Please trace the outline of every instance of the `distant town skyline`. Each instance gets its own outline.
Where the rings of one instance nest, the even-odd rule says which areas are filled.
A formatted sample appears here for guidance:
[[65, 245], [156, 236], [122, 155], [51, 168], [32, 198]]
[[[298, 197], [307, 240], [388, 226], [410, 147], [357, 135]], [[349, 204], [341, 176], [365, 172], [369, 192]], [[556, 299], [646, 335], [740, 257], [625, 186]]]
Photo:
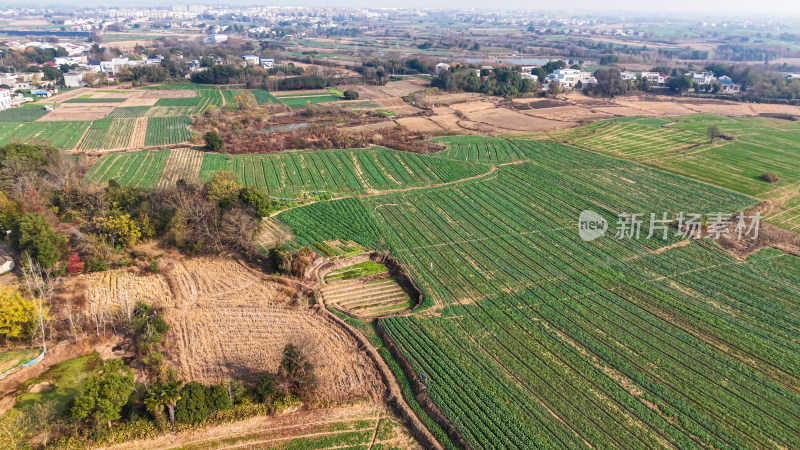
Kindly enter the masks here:
[[[788, 0], [768, 0], [757, 2], [751, 2], [720, 0], [707, 0], [703, 2], [688, 0], [675, 0], [658, 4], [647, 4], [625, 0], [609, 0], [602, 2], [587, 0], [573, 0], [567, 8], [550, 4], [534, 4], [528, 1], [514, 0], [490, 4], [476, 0], [440, 0], [434, 3], [424, 0], [408, 0], [401, 2], [390, 0], [295, 0], [260, 2], [249, 0], [231, 0], [223, 2], [206, 0], [182, 1], [164, 1], [149, 0], [132, 2], [128, 0], [80, 0], [69, 5], [73, 8], [94, 7], [169, 7], [182, 4], [198, 4], [235, 7], [274, 6], [325, 7], [337, 8], [390, 8], [405, 9], [410, 8], [500, 10], [513, 10], [548, 13], [580, 14], [584, 11], [588, 14], [600, 12], [611, 13], [626, 13], [639, 15], [668, 14], [672, 17], [680, 16], [688, 12], [706, 17], [734, 17], [745, 18], [749, 15], [768, 16], [787, 19], [800, 19], [800, 2]], [[55, 3], [50, 0], [27, 2], [25, 7], [40, 7], [56, 9], [65, 9], [64, 3]], [[0, 8], [22, 7], [22, 5], [4, 0], [0, 0]]]

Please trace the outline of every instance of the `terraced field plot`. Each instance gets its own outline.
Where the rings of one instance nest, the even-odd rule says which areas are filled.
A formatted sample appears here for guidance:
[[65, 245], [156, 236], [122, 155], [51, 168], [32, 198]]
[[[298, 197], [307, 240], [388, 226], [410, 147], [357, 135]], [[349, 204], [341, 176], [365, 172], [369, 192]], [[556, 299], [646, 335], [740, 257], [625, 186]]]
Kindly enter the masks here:
[[102, 157], [94, 164], [86, 174], [84, 178], [89, 184], [94, 182], [104, 184], [113, 179], [122, 185], [127, 185], [145, 188], [156, 188], [162, 178], [167, 161], [172, 151], [168, 150], [162, 150], [131, 152], [110, 154]]
[[16, 123], [3, 123], [0, 129], [0, 146], [5, 145], [13, 140], [27, 141], [36, 140], [41, 140], [46, 141], [57, 148], [68, 150], [75, 148], [91, 122], [86, 121], [62, 121], [44, 122], [38, 121], [36, 122], [28, 122], [20, 124]]
[[[328, 274], [325, 278], [325, 283], [320, 290], [327, 305], [360, 317], [369, 318], [388, 315], [406, 310], [413, 306], [413, 302], [405, 291], [389, 274], [388, 268], [383, 265], [369, 261], [355, 266], [351, 266]], [[372, 279], [376, 275], [381, 275], [379, 279]]]
[[150, 106], [133, 106], [129, 107], [118, 107], [112, 110], [108, 117], [111, 118], [137, 118], [146, 116]]
[[[517, 448], [521, 442], [533, 447], [576, 448], [581, 446], [635, 448], [712, 446], [726, 448], [799, 445], [800, 433], [795, 425], [800, 418], [800, 346], [796, 341], [800, 318], [795, 312], [800, 302], [800, 265], [777, 252], [781, 265], [733, 259], [706, 241], [678, 245], [678, 236], [663, 240], [620, 240], [609, 236], [587, 243], [578, 238], [575, 222], [582, 209], [598, 211], [613, 225], [617, 213], [629, 211], [740, 210], [755, 202], [752, 198], [676, 176], [549, 142], [514, 142], [533, 162], [498, 168], [494, 176], [460, 184], [351, 200], [338, 218], [330, 206], [339, 202], [319, 203], [283, 212], [277, 217], [292, 227], [299, 240], [349, 238], [369, 247], [383, 239], [420, 287], [432, 312], [379, 320], [418, 374], [424, 374], [426, 391], [473, 447]], [[359, 221], [372, 224], [350, 229], [345, 224]]]
[[291, 95], [275, 96], [282, 103], [293, 108], [298, 108], [310, 105], [338, 101], [342, 99], [341, 97], [325, 92], [321, 92], [318, 94], [303, 94]]
[[274, 197], [295, 197], [301, 193], [324, 191], [339, 194], [365, 193], [369, 190], [385, 190], [449, 182], [477, 175], [487, 171], [488, 167], [477, 163], [459, 164], [440, 158], [378, 148], [322, 151], [302, 151], [263, 155], [235, 155], [209, 154], [205, 156], [201, 173], [201, 179], [209, 179], [215, 171], [222, 169], [235, 172], [243, 184], [263, 191]]
[[136, 125], [136, 118], [117, 119], [107, 118], [94, 121], [90, 127], [80, 147], [81, 150], [117, 149], [130, 147], [131, 142]]

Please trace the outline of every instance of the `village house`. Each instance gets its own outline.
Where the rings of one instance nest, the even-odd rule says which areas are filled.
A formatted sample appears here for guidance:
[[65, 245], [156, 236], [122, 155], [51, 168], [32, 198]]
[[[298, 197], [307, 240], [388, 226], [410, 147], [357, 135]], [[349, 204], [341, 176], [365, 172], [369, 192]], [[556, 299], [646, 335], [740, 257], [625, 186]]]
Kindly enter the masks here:
[[645, 79], [652, 84], [659, 85], [665, 85], [668, 79], [668, 75], [655, 72], [641, 72], [640, 76], [643, 79]]
[[435, 67], [435, 75], [437, 75], [443, 71], [445, 71], [450, 69], [450, 65], [446, 63], [438, 63]]
[[636, 80], [636, 74], [635, 72], [627, 71], [621, 71], [620, 74], [621, 78], [626, 81], [635, 80]]
[[254, 66], [259, 64], [260, 59], [258, 55], [243, 55], [242, 58], [245, 63], [249, 66]]
[[260, 64], [263, 69], [271, 69], [275, 66], [275, 62], [273, 58], [261, 58], [260, 60]]
[[721, 77], [717, 78], [717, 82], [719, 83], [721, 88], [721, 92], [726, 93], [733, 93], [740, 92], [741, 88], [741, 85], [734, 83], [730, 77], [726, 76]]
[[10, 89], [0, 88], [0, 110], [5, 110], [11, 107], [12, 95]]
[[575, 69], [556, 69], [546, 77], [545, 82], [547, 83], [556, 82], [563, 88], [574, 88], [578, 82], [583, 79], [587, 79], [593, 77], [590, 73]]
[[713, 72], [709, 72], [691, 72], [684, 74], [689, 77], [690, 77], [691, 81], [696, 85], [701, 85], [710, 84], [714, 80], [714, 76]]
[[228, 37], [226, 34], [212, 34], [211, 36], [207, 37], [204, 39], [204, 43], [209, 43], [216, 44], [221, 43], [227, 41]]

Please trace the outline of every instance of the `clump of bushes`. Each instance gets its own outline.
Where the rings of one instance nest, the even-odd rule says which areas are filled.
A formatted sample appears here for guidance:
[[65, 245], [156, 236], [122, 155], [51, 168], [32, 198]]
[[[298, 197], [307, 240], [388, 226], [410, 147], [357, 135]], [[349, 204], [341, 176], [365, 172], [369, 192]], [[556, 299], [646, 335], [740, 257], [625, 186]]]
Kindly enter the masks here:
[[775, 174], [770, 172], [766, 172], [762, 174], [760, 178], [764, 181], [772, 184], [777, 183], [780, 181], [779, 177]]

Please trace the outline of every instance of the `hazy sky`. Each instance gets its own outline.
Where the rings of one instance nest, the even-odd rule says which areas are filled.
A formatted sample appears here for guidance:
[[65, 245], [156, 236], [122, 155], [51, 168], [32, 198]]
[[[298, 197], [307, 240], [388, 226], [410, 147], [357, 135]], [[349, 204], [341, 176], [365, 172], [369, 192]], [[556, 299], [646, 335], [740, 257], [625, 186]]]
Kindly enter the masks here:
[[[249, 5], [314, 6], [384, 8], [402, 7], [437, 8], [519, 9], [543, 12], [561, 9], [566, 13], [602, 11], [608, 12], [623, 11], [650, 14], [661, 12], [666, 12], [687, 18], [693, 18], [685, 13], [698, 14], [709, 17], [718, 16], [733, 16], [746, 17], [753, 14], [780, 17], [786, 19], [800, 19], [800, 0], [762, 0], [758, 1], [728, 0], [666, 0], [662, 1], [634, 0], [572, 0], [562, 3], [525, 0], [506, 0], [499, 2], [480, 0], [322, 0], [278, 0], [263, 2], [243, 0], [213, 1], [205, 0], [168, 1], [148, 0], [75, 0], [69, 5], [104, 6], [164, 6], [175, 4]], [[65, 4], [49, 0], [35, 0], [25, 3], [25, 6], [39, 5], [63, 8]], [[23, 6], [17, 1], [0, 0], [0, 7]]]

